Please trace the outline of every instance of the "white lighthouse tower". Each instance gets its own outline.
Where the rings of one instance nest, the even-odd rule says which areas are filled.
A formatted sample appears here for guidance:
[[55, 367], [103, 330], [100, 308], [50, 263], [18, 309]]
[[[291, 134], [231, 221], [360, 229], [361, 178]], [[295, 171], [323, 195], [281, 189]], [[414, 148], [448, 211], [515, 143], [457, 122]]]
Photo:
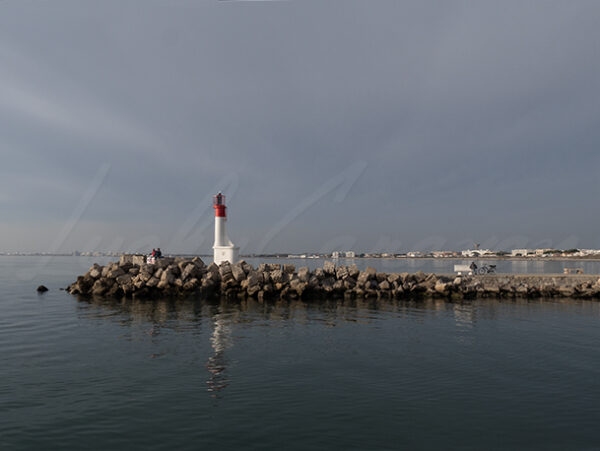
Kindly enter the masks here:
[[220, 193], [213, 197], [213, 206], [215, 210], [215, 239], [213, 247], [214, 251], [214, 261], [218, 266], [223, 262], [227, 261], [233, 264], [237, 262], [239, 248], [234, 245], [229, 238], [226, 231], [226, 213], [225, 196]]

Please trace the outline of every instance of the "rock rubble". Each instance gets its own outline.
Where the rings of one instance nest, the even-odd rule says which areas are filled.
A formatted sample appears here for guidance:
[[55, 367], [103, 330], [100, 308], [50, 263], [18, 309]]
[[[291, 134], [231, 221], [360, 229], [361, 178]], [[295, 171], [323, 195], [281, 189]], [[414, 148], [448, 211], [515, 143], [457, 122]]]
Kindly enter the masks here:
[[148, 298], [196, 296], [207, 297], [223, 296], [231, 298], [282, 299], [363, 298], [394, 299], [428, 297], [438, 297], [458, 300], [489, 297], [512, 298], [562, 297], [600, 299], [600, 279], [596, 276], [540, 275], [503, 275], [459, 276], [418, 273], [383, 273], [369, 267], [360, 272], [356, 265], [346, 266], [337, 266], [332, 262], [326, 262], [322, 267], [311, 271], [306, 266], [298, 269], [289, 264], [261, 264], [256, 268], [243, 261], [232, 265], [226, 262], [218, 266], [213, 263], [207, 266], [199, 257], [190, 259], [182, 258], [160, 258], [153, 264], [126, 259], [103, 266], [94, 264], [87, 273], [79, 277], [66, 290], [73, 295], [92, 296]]

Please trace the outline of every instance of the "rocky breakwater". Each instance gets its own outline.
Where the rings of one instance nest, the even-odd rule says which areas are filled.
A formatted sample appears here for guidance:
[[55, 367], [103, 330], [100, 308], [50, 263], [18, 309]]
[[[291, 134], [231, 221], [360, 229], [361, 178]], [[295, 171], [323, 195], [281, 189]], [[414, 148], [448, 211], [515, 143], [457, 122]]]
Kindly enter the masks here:
[[200, 258], [160, 258], [153, 264], [122, 258], [120, 262], [115, 262], [105, 266], [93, 265], [86, 274], [78, 277], [67, 289], [73, 295], [146, 298], [195, 296], [208, 297], [223, 296], [231, 298], [282, 299], [364, 298], [393, 299], [428, 297], [438, 297], [458, 300], [489, 297], [524, 298], [549, 297], [600, 298], [600, 279], [596, 276], [531, 275], [508, 275], [460, 276], [418, 273], [383, 273], [370, 268], [360, 272], [356, 265], [338, 266], [331, 262], [325, 262], [324, 266], [311, 271], [306, 267], [297, 269], [291, 264], [260, 264], [257, 269], [243, 261], [234, 264], [224, 263], [218, 266], [213, 263], [207, 266]]

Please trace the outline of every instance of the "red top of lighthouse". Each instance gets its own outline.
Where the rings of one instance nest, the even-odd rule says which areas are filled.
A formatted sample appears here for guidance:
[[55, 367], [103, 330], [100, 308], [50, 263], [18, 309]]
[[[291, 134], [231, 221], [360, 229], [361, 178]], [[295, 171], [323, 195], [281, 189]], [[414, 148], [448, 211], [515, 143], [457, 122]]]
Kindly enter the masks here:
[[213, 207], [215, 210], [215, 217], [226, 217], [226, 213], [225, 196], [223, 195], [219, 192], [217, 195], [213, 196]]

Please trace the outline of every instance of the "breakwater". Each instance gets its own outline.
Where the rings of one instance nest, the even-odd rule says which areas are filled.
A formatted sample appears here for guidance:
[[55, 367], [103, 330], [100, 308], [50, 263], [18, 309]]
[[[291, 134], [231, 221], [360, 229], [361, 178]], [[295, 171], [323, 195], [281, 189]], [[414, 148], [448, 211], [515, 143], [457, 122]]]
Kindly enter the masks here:
[[251, 297], [261, 300], [270, 299], [372, 298], [391, 299], [430, 297], [441, 297], [455, 300], [491, 297], [523, 298], [550, 297], [566, 297], [592, 299], [600, 299], [600, 277], [596, 275], [491, 275], [461, 276], [426, 273], [383, 273], [371, 268], [360, 271], [355, 265], [337, 266], [332, 262], [325, 262], [323, 266], [312, 271], [305, 267], [297, 269], [291, 264], [261, 264], [256, 268], [243, 261], [233, 264], [226, 262], [218, 266], [213, 263], [207, 266], [200, 258], [162, 258], [151, 264], [146, 263], [143, 257], [125, 255], [118, 261], [105, 266], [93, 265], [87, 273], [78, 277], [67, 289], [70, 294], [88, 296], [125, 297], [148, 299], [164, 297], [185, 297], [189, 296], [242, 298]]

